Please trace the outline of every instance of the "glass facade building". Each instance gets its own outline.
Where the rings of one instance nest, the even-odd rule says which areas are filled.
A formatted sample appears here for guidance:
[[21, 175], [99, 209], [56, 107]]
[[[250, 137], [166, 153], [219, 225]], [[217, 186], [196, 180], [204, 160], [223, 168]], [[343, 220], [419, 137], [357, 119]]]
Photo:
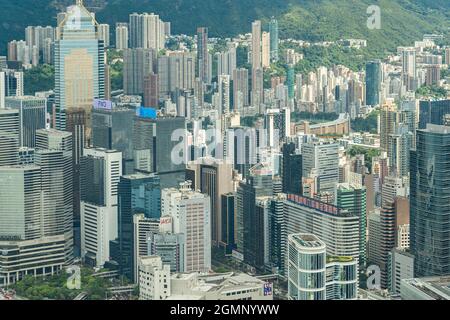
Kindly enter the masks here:
[[417, 277], [449, 275], [450, 271], [450, 191], [450, 127], [428, 124], [425, 130], [417, 130], [416, 139], [416, 150], [411, 150], [410, 169], [410, 247], [415, 257], [415, 271]]

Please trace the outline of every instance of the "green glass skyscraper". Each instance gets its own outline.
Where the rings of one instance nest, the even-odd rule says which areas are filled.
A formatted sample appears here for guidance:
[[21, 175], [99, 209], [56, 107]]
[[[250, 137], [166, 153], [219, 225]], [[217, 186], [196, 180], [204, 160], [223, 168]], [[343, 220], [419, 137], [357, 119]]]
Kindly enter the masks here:
[[376, 106], [380, 104], [381, 80], [381, 63], [379, 60], [367, 62], [366, 67], [366, 105]]
[[434, 276], [441, 276], [450, 274], [450, 184], [450, 127], [428, 124], [426, 129], [417, 130], [416, 150], [411, 150], [410, 167], [410, 248], [415, 257], [415, 277]]
[[279, 59], [279, 47], [278, 49], [279, 43], [279, 37], [278, 22], [273, 16], [269, 24], [270, 42], [270, 56], [271, 62], [277, 62]]

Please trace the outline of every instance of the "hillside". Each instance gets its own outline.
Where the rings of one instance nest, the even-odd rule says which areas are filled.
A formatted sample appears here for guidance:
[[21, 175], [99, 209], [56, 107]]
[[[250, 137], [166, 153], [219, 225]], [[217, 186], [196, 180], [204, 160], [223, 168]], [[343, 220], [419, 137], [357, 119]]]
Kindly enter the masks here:
[[[228, 36], [250, 31], [250, 22], [258, 18], [266, 21], [273, 15], [279, 18], [281, 38], [292, 37], [308, 40], [333, 40], [352, 37], [368, 39], [370, 48], [379, 50], [392, 49], [399, 45], [409, 45], [413, 41], [421, 38], [424, 33], [443, 32], [450, 33], [450, 1], [445, 0], [279, 0], [104, 0], [85, 0], [86, 5], [96, 11], [98, 21], [113, 24], [118, 21], [127, 21], [129, 12], [156, 12], [165, 20], [172, 21], [172, 32], [194, 34], [197, 26], [208, 26], [212, 36]], [[24, 28], [28, 25], [55, 25], [56, 13], [66, 5], [75, 2], [72, 0], [3, 0], [0, 15], [0, 52], [5, 52], [7, 40], [24, 38]], [[366, 25], [367, 17], [366, 10], [368, 6], [375, 3], [381, 7], [381, 30], [369, 30]]]

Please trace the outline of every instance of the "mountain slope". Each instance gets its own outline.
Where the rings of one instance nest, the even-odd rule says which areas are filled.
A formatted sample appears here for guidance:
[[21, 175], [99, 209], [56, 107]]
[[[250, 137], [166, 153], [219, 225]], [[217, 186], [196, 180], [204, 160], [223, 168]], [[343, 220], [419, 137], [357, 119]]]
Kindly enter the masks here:
[[[194, 34], [197, 26], [208, 26], [212, 36], [228, 36], [251, 31], [250, 22], [258, 18], [266, 21], [272, 16], [279, 17], [281, 37], [293, 37], [309, 40], [333, 40], [350, 37], [367, 38], [372, 48], [393, 50], [397, 45], [409, 45], [412, 41], [420, 39], [424, 33], [435, 32], [450, 32], [450, 1], [446, 0], [274, 0], [85, 0], [86, 5], [97, 12], [97, 20], [112, 24], [119, 21], [128, 21], [128, 14], [134, 12], [154, 12], [160, 15], [164, 20], [172, 22], [172, 29], [174, 33]], [[24, 38], [24, 28], [28, 25], [55, 25], [56, 13], [66, 5], [74, 3], [74, 0], [2, 0], [2, 10], [0, 10], [0, 53], [5, 51], [7, 41]], [[366, 11], [367, 7], [375, 3], [381, 7], [381, 30], [369, 30], [366, 25], [368, 15]]]

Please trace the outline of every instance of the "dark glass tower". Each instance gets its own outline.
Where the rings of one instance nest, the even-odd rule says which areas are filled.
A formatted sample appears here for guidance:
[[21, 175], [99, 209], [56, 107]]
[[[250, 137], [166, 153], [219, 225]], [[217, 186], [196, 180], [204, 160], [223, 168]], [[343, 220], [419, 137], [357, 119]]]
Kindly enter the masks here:
[[366, 104], [373, 106], [380, 104], [381, 79], [381, 62], [378, 60], [374, 61], [371, 61], [366, 64]]
[[416, 150], [411, 150], [410, 171], [410, 249], [415, 256], [415, 271], [417, 277], [430, 276], [440, 276], [450, 274], [450, 157], [450, 127], [428, 124], [427, 129], [417, 130], [417, 139]]

